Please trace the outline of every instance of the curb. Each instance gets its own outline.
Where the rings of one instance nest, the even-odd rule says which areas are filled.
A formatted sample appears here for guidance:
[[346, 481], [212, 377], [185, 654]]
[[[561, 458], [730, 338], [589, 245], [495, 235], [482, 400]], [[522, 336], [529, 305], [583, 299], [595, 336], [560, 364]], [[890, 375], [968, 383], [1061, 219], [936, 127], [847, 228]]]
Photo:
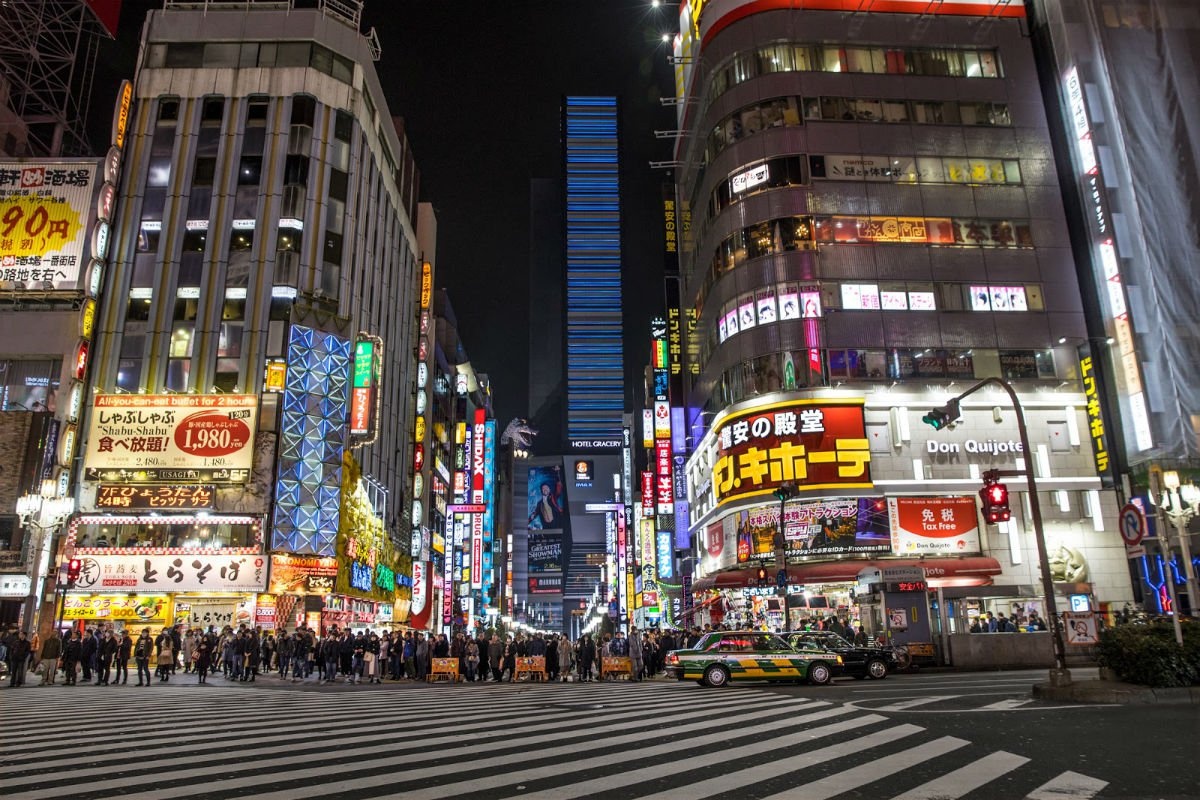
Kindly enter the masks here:
[[1092, 704], [1150, 705], [1155, 704], [1185, 704], [1200, 705], [1200, 687], [1156, 688], [1105, 680], [1077, 681], [1066, 686], [1054, 686], [1045, 683], [1033, 685], [1032, 695], [1035, 699]]

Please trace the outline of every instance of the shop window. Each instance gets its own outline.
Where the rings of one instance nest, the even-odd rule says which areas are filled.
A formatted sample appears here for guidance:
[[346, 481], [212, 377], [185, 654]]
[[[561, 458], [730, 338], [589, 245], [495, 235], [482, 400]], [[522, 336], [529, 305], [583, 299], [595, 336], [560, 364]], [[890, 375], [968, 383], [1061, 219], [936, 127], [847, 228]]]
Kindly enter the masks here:
[[217, 97], [203, 98], [202, 105], [201, 121], [202, 125], [215, 126], [219, 126], [223, 119], [225, 102], [223, 98]]
[[142, 366], [142, 359], [132, 359], [121, 358], [118, 363], [118, 369], [115, 383], [117, 387], [128, 393], [138, 393]]
[[193, 185], [210, 186], [213, 184], [215, 174], [216, 158], [199, 156], [195, 161], [195, 167], [193, 177]]
[[179, 100], [176, 98], [162, 98], [159, 102], [157, 122], [160, 124], [173, 124], [177, 122], [179, 113]]
[[254, 96], [248, 101], [247, 110], [247, 126], [254, 127], [261, 127], [266, 125], [269, 107], [269, 101], [266, 97], [258, 96]]
[[335, 111], [334, 130], [334, 136], [337, 140], [350, 143], [353, 131], [353, 118], [351, 114], [343, 110], [339, 109]]
[[294, 95], [292, 102], [292, 108], [290, 122], [291, 125], [305, 125], [310, 127], [314, 124], [316, 103], [315, 98], [309, 95]]

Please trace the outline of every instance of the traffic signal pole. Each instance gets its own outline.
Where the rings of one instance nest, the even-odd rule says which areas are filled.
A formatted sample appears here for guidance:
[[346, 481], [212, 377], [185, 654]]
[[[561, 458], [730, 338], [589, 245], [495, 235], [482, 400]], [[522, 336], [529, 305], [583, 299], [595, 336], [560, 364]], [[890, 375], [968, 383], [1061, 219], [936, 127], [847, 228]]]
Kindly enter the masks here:
[[1071, 683], [1070, 671], [1066, 668], [1062, 623], [1057, 609], [1044, 534], [1042, 514], [1032, 463], [1026, 423], [1022, 407], [1015, 391], [1009, 383], [997, 378], [988, 378], [971, 387], [948, 402], [943, 408], [932, 410], [925, 420], [931, 424], [935, 424], [928, 418], [941, 419], [949, 417], [943, 424], [933, 426], [939, 430], [959, 417], [958, 411], [962, 400], [989, 385], [998, 386], [1008, 394], [1014, 410], [1018, 427], [1019, 440], [1025, 457], [1025, 470], [996, 470], [998, 476], [1025, 477], [1035, 538], [1038, 554], [1044, 605], [1050, 628], [1055, 664], [1049, 675], [1051, 686], [1063, 686]]

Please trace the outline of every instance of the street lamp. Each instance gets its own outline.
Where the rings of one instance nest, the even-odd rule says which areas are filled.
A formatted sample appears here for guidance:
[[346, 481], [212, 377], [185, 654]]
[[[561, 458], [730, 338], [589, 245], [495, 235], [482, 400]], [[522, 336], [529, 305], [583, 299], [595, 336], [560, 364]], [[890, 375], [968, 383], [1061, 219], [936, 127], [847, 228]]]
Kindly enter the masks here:
[[1030, 463], [1031, 453], [1023, 409], [1011, 384], [998, 378], [986, 378], [950, 400], [942, 408], [932, 409], [922, 420], [937, 430], [941, 430], [956, 421], [961, 415], [961, 400], [989, 385], [998, 386], [1008, 394], [1015, 412], [1021, 449], [1026, 459], [1025, 470], [997, 470], [993, 472], [997, 477], [1004, 476], [1025, 477], [1041, 574], [1043, 600], [1052, 638], [1055, 666], [1050, 672], [1049, 678], [1051, 686], [1063, 686], [1071, 683], [1071, 677], [1065, 663], [1065, 652], [1061, 621], [1057, 609], [1044, 534], [1042, 516], [1034, 472]]
[[[1192, 484], [1181, 485], [1179, 474], [1175, 470], [1163, 473], [1162, 481], [1164, 488], [1161, 499], [1161, 508], [1175, 528], [1184, 567], [1192, 617], [1200, 617], [1200, 592], [1190, 550], [1189, 534], [1187, 528], [1188, 524], [1197, 514], [1197, 507], [1200, 502], [1200, 488]], [[1180, 613], [1177, 607], [1176, 616]]]
[[783, 482], [773, 491], [773, 495], [779, 500], [779, 521], [774, 540], [777, 574], [777, 589], [783, 596], [784, 631], [790, 631], [790, 597], [788, 590], [786, 551], [785, 518], [785, 502], [797, 494], [797, 490], [794, 484], [790, 482]]
[[16, 501], [16, 511], [22, 526], [37, 534], [27, 545], [25, 566], [30, 578], [30, 592], [25, 601], [24, 626], [31, 638], [36, 629], [35, 615], [38, 601], [42, 595], [44, 576], [43, 557], [49, 549], [48, 535], [61, 524], [74, 511], [74, 499], [69, 497], [57, 497], [55, 483], [47, 479], [42, 484], [40, 493], [23, 495]]

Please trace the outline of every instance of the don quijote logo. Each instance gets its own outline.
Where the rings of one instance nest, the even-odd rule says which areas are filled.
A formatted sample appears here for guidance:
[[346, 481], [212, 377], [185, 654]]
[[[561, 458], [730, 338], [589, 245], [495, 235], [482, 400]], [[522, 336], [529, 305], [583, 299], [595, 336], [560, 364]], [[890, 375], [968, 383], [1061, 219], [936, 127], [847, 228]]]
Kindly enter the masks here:
[[21, 170], [21, 188], [33, 188], [43, 186], [45, 179], [45, 167], [32, 167]]

